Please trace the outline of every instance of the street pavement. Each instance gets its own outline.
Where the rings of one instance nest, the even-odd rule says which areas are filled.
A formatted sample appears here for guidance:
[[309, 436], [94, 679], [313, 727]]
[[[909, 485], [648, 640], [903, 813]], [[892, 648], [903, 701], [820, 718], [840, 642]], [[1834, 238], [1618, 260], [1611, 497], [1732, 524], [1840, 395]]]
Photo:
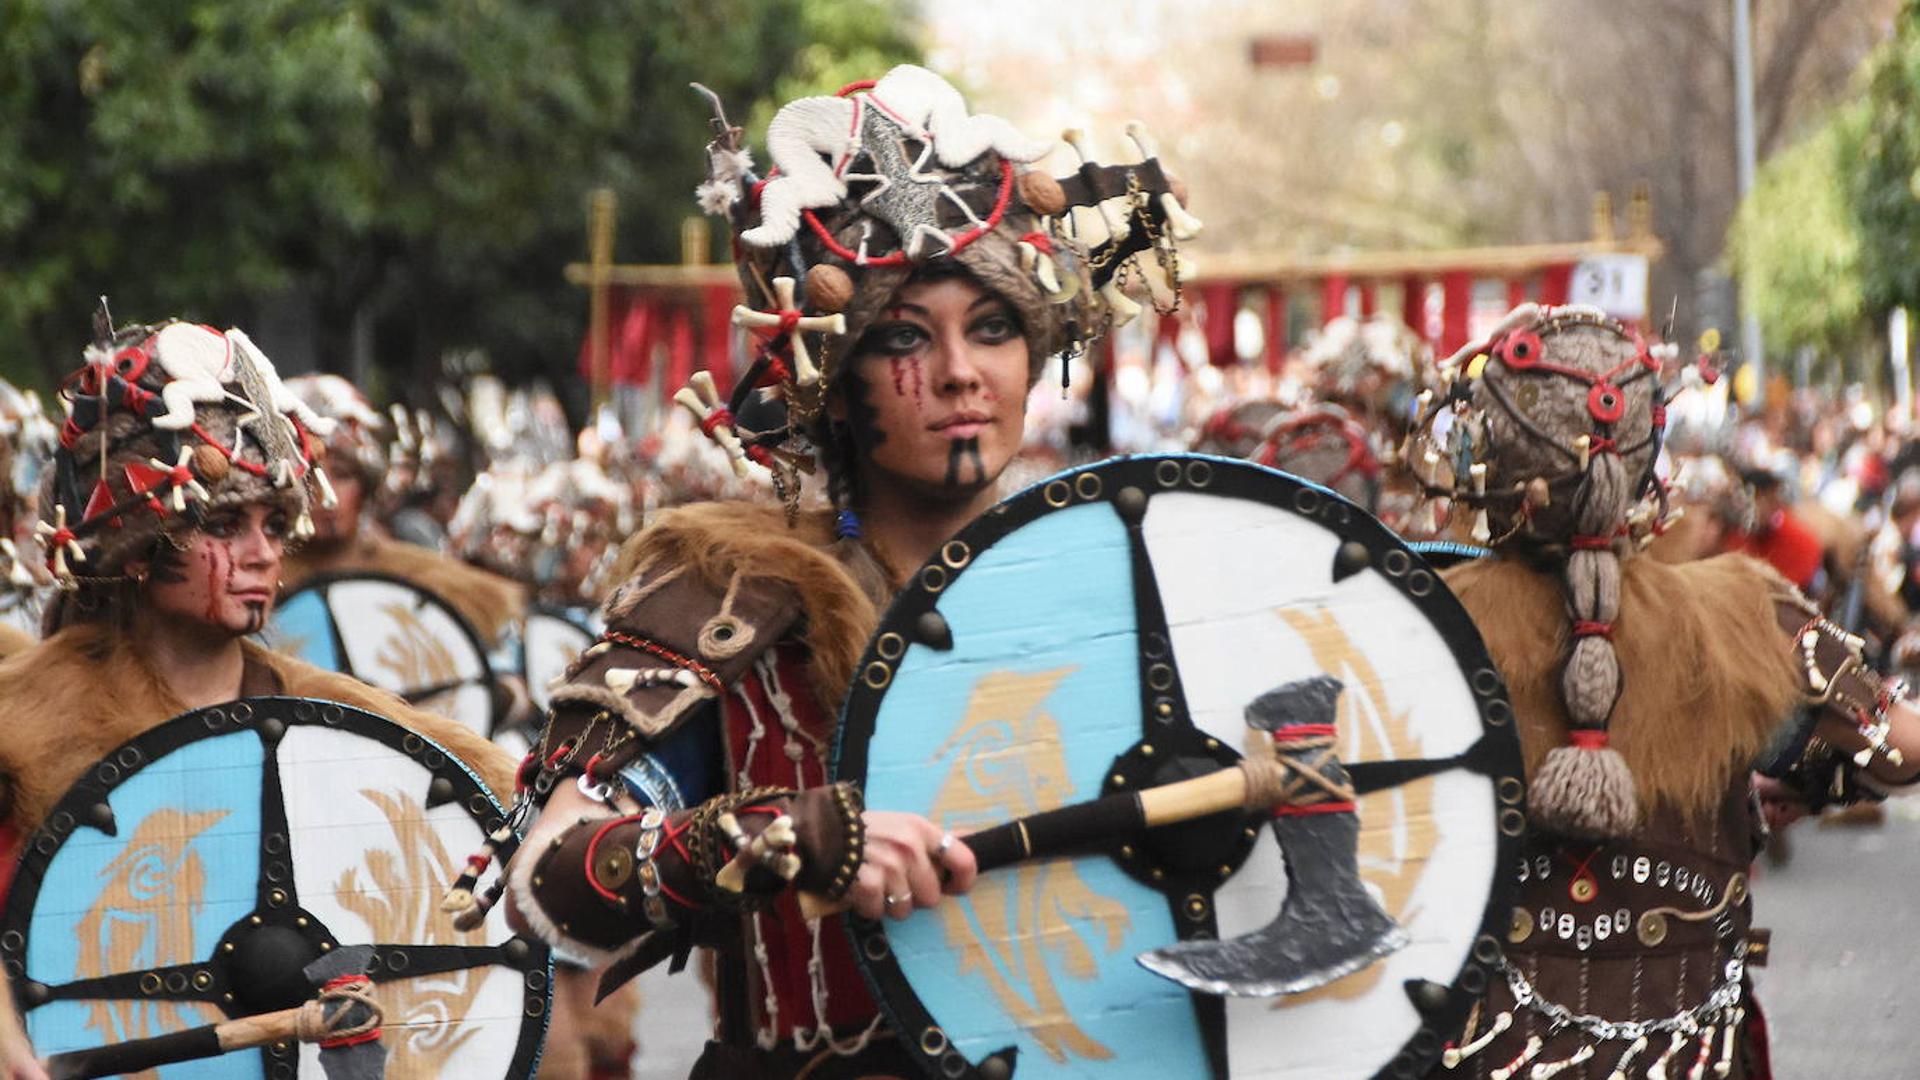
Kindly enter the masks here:
[[1884, 824], [1861, 826], [1805, 821], [1789, 832], [1791, 858], [1782, 866], [1763, 859], [1754, 877], [1755, 924], [1774, 930], [1771, 959], [1756, 974], [1758, 995], [1771, 1025], [1771, 1043], [1777, 1080], [1909, 1080], [1920, 1075], [1920, 998], [1915, 997], [1916, 931], [1920, 931], [1920, 798], [1888, 801]]

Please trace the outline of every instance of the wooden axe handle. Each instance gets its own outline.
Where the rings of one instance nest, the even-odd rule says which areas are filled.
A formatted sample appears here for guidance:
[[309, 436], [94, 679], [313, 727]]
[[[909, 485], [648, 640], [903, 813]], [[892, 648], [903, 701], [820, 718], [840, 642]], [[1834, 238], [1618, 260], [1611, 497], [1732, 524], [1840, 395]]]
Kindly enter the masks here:
[[44, 1061], [51, 1080], [77, 1080], [138, 1072], [177, 1062], [208, 1058], [235, 1050], [262, 1046], [296, 1037], [300, 1007], [246, 1017], [164, 1035], [56, 1054]]
[[[1202, 776], [1133, 792], [1120, 793], [1016, 819], [962, 837], [982, 872], [1034, 858], [1074, 851], [1110, 837], [1135, 833], [1142, 829], [1175, 824], [1231, 810], [1250, 809], [1248, 775], [1243, 763]], [[802, 915], [810, 919], [847, 911], [850, 904], [803, 891], [798, 898]]]

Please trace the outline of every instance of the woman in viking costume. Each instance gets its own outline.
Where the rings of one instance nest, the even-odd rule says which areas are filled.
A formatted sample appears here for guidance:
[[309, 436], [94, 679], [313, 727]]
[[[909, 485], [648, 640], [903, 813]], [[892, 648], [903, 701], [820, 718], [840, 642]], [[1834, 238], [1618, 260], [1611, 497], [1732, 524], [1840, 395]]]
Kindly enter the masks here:
[[1747, 871], [1761, 833], [1748, 793], [1755, 763], [1816, 799], [1869, 795], [1911, 781], [1920, 765], [1920, 724], [1902, 684], [1884, 684], [1861, 663], [1860, 643], [1830, 624], [1772, 570], [1739, 554], [1675, 564], [1635, 555], [1662, 527], [1665, 494], [1653, 470], [1665, 425], [1660, 365], [1637, 333], [1589, 308], [1521, 306], [1490, 335], [1442, 365], [1445, 399], [1425, 405], [1409, 461], [1430, 495], [1450, 497], [1474, 515], [1473, 534], [1495, 554], [1448, 571], [1448, 582], [1472, 615], [1510, 690], [1529, 773], [1529, 827], [1518, 872], [1521, 892], [1497, 974], [1434, 1075], [1489, 1078], [1764, 1077], [1745, 1041], [1750, 1005], [1744, 971], [1765, 946], [1751, 928]]
[[[506, 873], [515, 915], [556, 946], [610, 965], [603, 986], [699, 945], [714, 948], [721, 1024], [694, 1077], [908, 1077], [912, 1061], [886, 1030], [836, 919], [803, 919], [796, 892], [848, 901], [861, 916], [902, 918], [970, 886], [975, 866], [967, 847], [919, 816], [863, 811], [855, 788], [827, 783], [833, 719], [881, 604], [950, 534], [997, 500], [999, 478], [1021, 443], [1027, 396], [1047, 358], [1080, 342], [1132, 307], [1108, 279], [1131, 255], [1153, 248], [1167, 266], [1175, 257], [1170, 219], [1193, 225], [1172, 199], [1157, 160], [1110, 168], [1089, 163], [1064, 182], [1028, 167], [1050, 150], [995, 118], [970, 114], [953, 88], [927, 70], [901, 66], [878, 82], [786, 105], [768, 130], [773, 166], [762, 180], [722, 115], [701, 203], [730, 217], [747, 302], [734, 314], [763, 344], [731, 400], [703, 375], [678, 397], [739, 466], [768, 466], [787, 505], [703, 504], [665, 512], [626, 545], [603, 611], [608, 628], [557, 689], [545, 738], [523, 766], [524, 812], [540, 814]], [[1083, 244], [1065, 213], [1121, 198], [1103, 209], [1132, 243]], [[831, 506], [801, 508], [797, 483], [818, 461]], [[448, 898], [452, 906], [481, 910], [501, 884], [474, 898], [472, 874]], [[756, 386], [774, 389], [780, 402], [757, 401]]]
[[376, 712], [433, 739], [470, 766], [502, 797], [511, 791], [512, 760], [469, 730], [353, 680], [271, 652], [248, 639], [263, 626], [279, 586], [284, 547], [310, 530], [309, 505], [329, 499], [329, 484], [311, 449], [327, 425], [298, 403], [245, 334], [180, 322], [110, 331], [102, 315], [84, 364], [62, 387], [71, 408], [40, 494], [40, 536], [51, 576], [62, 588], [47, 613], [49, 637], [0, 665], [0, 715], [6, 715], [8, 737], [0, 742], [0, 834], [10, 875], [15, 850], [84, 771], [126, 741], [184, 712], [246, 696], [281, 694], [338, 701]]
[[499, 645], [504, 634], [525, 615], [527, 597], [524, 585], [435, 551], [393, 538], [376, 522], [369, 510], [387, 469], [382, 439], [387, 423], [353, 384], [335, 374], [296, 376], [286, 386], [320, 417], [333, 421], [333, 431], [321, 443], [335, 492], [335, 505], [313, 508], [314, 535], [286, 557], [285, 586], [291, 590], [317, 574], [372, 572], [398, 576], [450, 603], [491, 648]]

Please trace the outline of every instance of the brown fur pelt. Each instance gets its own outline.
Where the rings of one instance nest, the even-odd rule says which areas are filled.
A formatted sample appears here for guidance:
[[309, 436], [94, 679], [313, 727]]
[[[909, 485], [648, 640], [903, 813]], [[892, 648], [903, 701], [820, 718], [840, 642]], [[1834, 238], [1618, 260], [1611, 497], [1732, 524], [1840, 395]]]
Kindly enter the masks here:
[[[1610, 724], [1611, 741], [1635, 776], [1645, 809], [1667, 806], [1698, 818], [1712, 814], [1735, 774], [1745, 770], [1799, 698], [1800, 677], [1775, 615], [1774, 594], [1787, 588], [1770, 570], [1743, 555], [1729, 555], [1676, 565], [1645, 558], [1623, 559], [1620, 609], [1613, 641], [1626, 679]], [[1512, 559], [1494, 557], [1456, 566], [1444, 575], [1474, 620], [1509, 688], [1530, 777], [1549, 750], [1566, 744], [1567, 719], [1558, 686], [1571, 629], [1561, 577]]]
[[[108, 624], [73, 624], [30, 649], [0, 663], [0, 712], [8, 717], [7, 737], [0, 741], [0, 771], [10, 784], [9, 820], [26, 834], [31, 832], [86, 769], [119, 745], [187, 710], [185, 704], [172, 693], [125, 632]], [[270, 669], [286, 694], [336, 701], [380, 714], [436, 741], [474, 769], [503, 802], [510, 800], [515, 763], [507, 753], [456, 722], [406, 705], [395, 697], [344, 675], [326, 672], [243, 641], [248, 660]]]
[[287, 553], [283, 565], [283, 579], [288, 592], [318, 574], [379, 573], [401, 578], [447, 602], [472, 626], [489, 649], [498, 645], [507, 626], [524, 616], [528, 605], [528, 589], [521, 583], [426, 548], [364, 529], [352, 539], [338, 544], [310, 545]]
[[622, 582], [651, 566], [681, 566], [717, 592], [724, 592], [735, 571], [779, 581], [794, 589], [804, 615], [803, 641], [808, 648], [811, 680], [825, 709], [837, 711], [868, 640], [879, 620], [874, 583], [863, 589], [855, 575], [835, 553], [829, 513], [805, 513], [789, 528], [781, 508], [746, 502], [721, 502], [689, 505], [661, 513], [648, 528], [623, 545], [611, 579]]
[[37, 644], [39, 639], [29, 632], [10, 624], [0, 623], [0, 661], [26, 650]]

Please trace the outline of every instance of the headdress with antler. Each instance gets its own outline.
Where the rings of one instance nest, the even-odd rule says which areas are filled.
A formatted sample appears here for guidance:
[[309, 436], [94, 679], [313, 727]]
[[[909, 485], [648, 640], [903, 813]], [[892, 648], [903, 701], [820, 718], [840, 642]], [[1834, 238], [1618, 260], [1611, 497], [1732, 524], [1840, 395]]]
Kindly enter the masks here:
[[52, 466], [42, 486], [39, 530], [54, 579], [66, 589], [123, 581], [126, 562], [146, 556], [159, 538], [195, 527], [209, 509], [259, 502], [280, 503], [294, 518], [294, 535], [309, 534], [308, 492], [330, 504], [332, 491], [314, 456], [314, 437], [329, 434], [332, 422], [319, 418], [284, 387], [273, 366], [245, 334], [180, 321], [112, 330], [103, 300], [83, 366], [64, 381], [61, 392], [68, 410]]
[[1642, 547], [1669, 524], [1666, 486], [1655, 473], [1672, 390], [1662, 383], [1662, 361], [1672, 350], [1648, 345], [1639, 333], [1589, 306], [1545, 307], [1525, 303], [1501, 321], [1486, 341], [1469, 345], [1440, 365], [1442, 393], [1422, 393], [1417, 421], [1402, 455], [1427, 499], [1443, 498], [1474, 513], [1473, 539], [1500, 549], [1520, 549], [1541, 564], [1558, 566], [1566, 584], [1573, 642], [1561, 678], [1562, 697], [1571, 724], [1570, 745], [1550, 751], [1529, 788], [1535, 822], [1546, 829], [1580, 836], [1617, 837], [1634, 829], [1640, 815], [1633, 777], [1608, 741], [1608, 724], [1623, 683], [1611, 638], [1620, 603], [1620, 560]]
[[[958, 92], [930, 70], [903, 64], [876, 82], [853, 84], [834, 96], [804, 98], [782, 107], [768, 128], [767, 143], [773, 167], [758, 177], [740, 137], [714, 98], [717, 136], [709, 146], [709, 175], [697, 193], [704, 210], [729, 217], [747, 303], [735, 309], [734, 321], [760, 338], [748, 370], [729, 400], [722, 400], [710, 381], [696, 383], [676, 396], [745, 475], [750, 462], [766, 466], [791, 498], [820, 441], [816, 423], [824, 394], [836, 381], [847, 353], [897, 289], [921, 268], [949, 261], [1010, 303], [1023, 321], [1035, 378], [1049, 356], [1076, 349], [1141, 310], [1121, 289], [1140, 254], [1153, 252], [1178, 300], [1179, 242], [1197, 234], [1201, 224], [1185, 212], [1144, 128], [1127, 128], [1142, 161], [1104, 166], [1087, 159], [1076, 132], [1067, 135], [1082, 163], [1073, 175], [1059, 179], [1032, 167], [1053, 145], [1026, 137], [1001, 118], [971, 113]], [[787, 406], [784, 422], [769, 430], [748, 430], [735, 419], [756, 389], [770, 390]]]

